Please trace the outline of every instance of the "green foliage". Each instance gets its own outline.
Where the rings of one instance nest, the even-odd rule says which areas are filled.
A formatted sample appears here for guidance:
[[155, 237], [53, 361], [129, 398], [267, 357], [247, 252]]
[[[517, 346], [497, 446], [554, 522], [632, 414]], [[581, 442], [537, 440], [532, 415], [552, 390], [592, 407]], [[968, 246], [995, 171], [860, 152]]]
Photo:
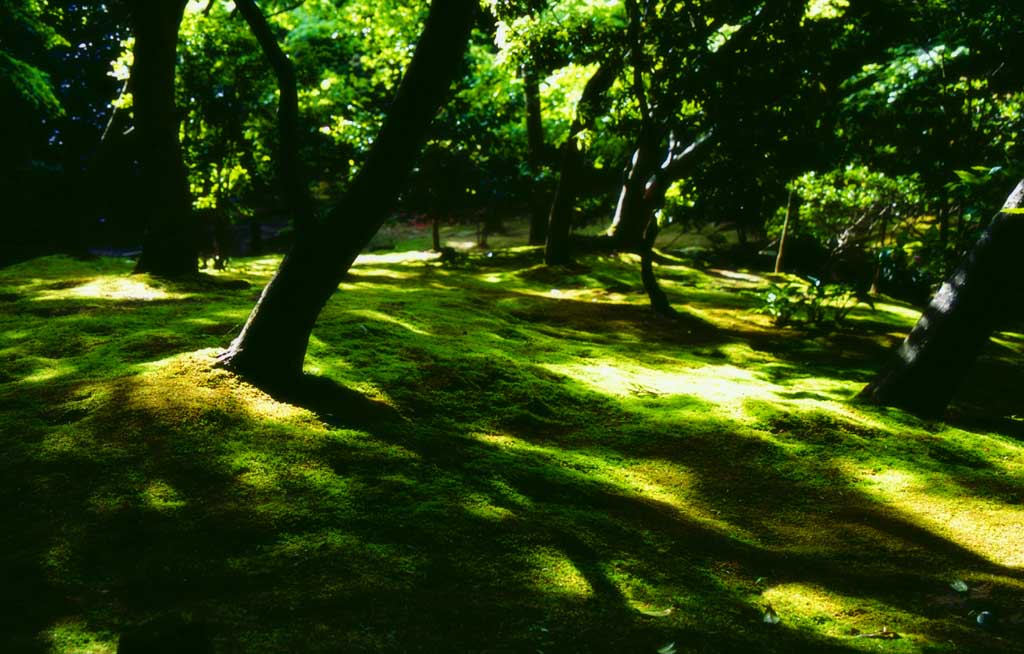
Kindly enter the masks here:
[[7, 0], [0, 4], [0, 99], [7, 103], [18, 102], [24, 103], [30, 110], [46, 117], [55, 117], [63, 114], [61, 103], [54, 92], [50, 76], [38, 63], [44, 59], [43, 53], [56, 48], [67, 48], [70, 44], [53, 26], [61, 20], [61, 10], [45, 0]]
[[[814, 171], [808, 172], [792, 181], [789, 187], [801, 200], [799, 222], [792, 232], [811, 236], [834, 253], [856, 248], [874, 249], [884, 244], [880, 241], [883, 227], [896, 228], [902, 223], [915, 220], [924, 213], [924, 200], [920, 182], [916, 176], [890, 176], [865, 166], [850, 165], [821, 173]], [[769, 234], [776, 236], [780, 233], [786, 210], [782, 207], [768, 226]]]
[[873, 307], [873, 302], [866, 296], [843, 284], [826, 284], [816, 277], [808, 277], [806, 282], [791, 282], [784, 284], [770, 283], [768, 287], [758, 293], [760, 304], [754, 312], [769, 316], [776, 327], [795, 326], [807, 329], [824, 330], [832, 330], [841, 326], [849, 314], [858, 304], [863, 303]]

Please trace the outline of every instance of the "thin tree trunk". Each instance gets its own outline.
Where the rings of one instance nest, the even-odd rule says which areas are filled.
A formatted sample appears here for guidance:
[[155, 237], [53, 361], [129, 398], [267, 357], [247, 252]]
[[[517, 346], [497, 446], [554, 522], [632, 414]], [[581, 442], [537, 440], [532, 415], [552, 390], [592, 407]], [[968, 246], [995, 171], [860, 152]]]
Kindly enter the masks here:
[[601, 64], [585, 85], [574, 120], [562, 148], [562, 159], [559, 179], [548, 220], [548, 231], [545, 249], [545, 264], [550, 265], [563, 265], [573, 262], [569, 244], [572, 225], [572, 215], [578, 191], [580, 177], [584, 168], [583, 152], [578, 142], [577, 136], [592, 124], [598, 112], [601, 98], [614, 82], [622, 62], [610, 58]]
[[793, 192], [791, 189], [788, 194], [787, 204], [784, 222], [779, 242], [777, 255], [774, 268], [774, 273], [779, 274], [782, 270], [782, 264], [784, 260], [784, 250], [789, 230], [791, 215], [793, 200]]
[[313, 220], [313, 206], [299, 154], [298, 94], [293, 66], [285, 53], [281, 50], [265, 17], [253, 0], [236, 0], [235, 5], [248, 25], [274, 72], [279, 89], [278, 126], [280, 145], [277, 171], [287, 204], [292, 212], [297, 231], [304, 231]]
[[142, 254], [134, 271], [172, 277], [196, 273], [198, 263], [188, 181], [178, 136], [179, 120], [175, 104], [175, 74], [178, 33], [186, 2], [182, 0], [132, 0], [129, 4], [135, 45], [130, 85], [133, 96], [133, 108], [139, 149], [141, 197], [146, 199], [139, 212], [145, 216], [146, 226]]
[[658, 220], [652, 215], [645, 231], [641, 254], [641, 278], [643, 286], [649, 298], [652, 310], [658, 315], [668, 317], [678, 315], [671, 305], [665, 293], [661, 288], [653, 269], [653, 247], [659, 232]]
[[433, 251], [440, 252], [442, 248], [440, 233], [440, 212], [436, 208], [432, 213], [431, 217], [432, 247]]
[[529, 245], [540, 245], [545, 242], [547, 229], [547, 216], [544, 205], [543, 189], [539, 181], [543, 160], [544, 142], [539, 77], [534, 67], [528, 65], [523, 72], [523, 81], [524, 85], [527, 140], [527, 161], [531, 179], [529, 203], [530, 208]]
[[897, 350], [889, 365], [860, 393], [860, 397], [879, 404], [898, 407], [925, 417], [940, 417], [974, 361], [991, 334], [1018, 299], [1022, 284], [1017, 264], [1024, 241], [1024, 216], [1006, 212], [1024, 207], [1024, 179], [1007, 198], [1003, 209], [983, 232], [978, 241], [935, 295], [915, 327]]
[[309, 338], [318, 315], [354, 261], [385, 220], [421, 148], [430, 125], [461, 65], [477, 5], [476, 0], [434, 0], [414, 55], [367, 160], [341, 202], [332, 209], [325, 222], [298, 234], [295, 244], [264, 291], [238, 337], [220, 357], [220, 364], [266, 386], [288, 385], [300, 377]]

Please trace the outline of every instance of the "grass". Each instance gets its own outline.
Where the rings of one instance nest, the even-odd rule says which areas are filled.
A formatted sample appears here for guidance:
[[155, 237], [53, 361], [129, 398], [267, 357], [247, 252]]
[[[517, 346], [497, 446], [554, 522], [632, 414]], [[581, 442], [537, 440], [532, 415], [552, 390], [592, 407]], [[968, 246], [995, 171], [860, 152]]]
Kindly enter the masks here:
[[[207, 625], [217, 652], [655, 652], [672, 644], [676, 652], [1024, 652], [1024, 449], [1019, 406], [1021, 334], [1000, 333], [943, 424], [849, 402], [917, 316], [896, 302], [854, 311], [850, 328], [827, 335], [778, 330], [750, 310], [766, 280], [756, 273], [699, 269], [667, 256], [658, 269], [667, 293], [686, 314], [674, 322], [650, 314], [631, 257], [591, 256], [570, 268], [545, 268], [536, 249], [511, 247], [473, 254], [459, 267], [443, 267], [427, 252], [402, 249], [362, 257], [323, 314], [309, 346], [308, 387], [274, 398], [210, 364], [237, 331], [278, 260], [273, 257], [235, 261], [229, 271], [185, 284], [129, 275], [132, 262], [48, 257], [0, 270], [0, 488], [2, 494], [0, 652], [115, 652], [119, 635], [148, 621], [177, 615]], [[997, 617], [993, 627], [979, 629], [975, 617], [985, 609]], [[769, 603], [782, 620], [774, 626], [762, 620]]]

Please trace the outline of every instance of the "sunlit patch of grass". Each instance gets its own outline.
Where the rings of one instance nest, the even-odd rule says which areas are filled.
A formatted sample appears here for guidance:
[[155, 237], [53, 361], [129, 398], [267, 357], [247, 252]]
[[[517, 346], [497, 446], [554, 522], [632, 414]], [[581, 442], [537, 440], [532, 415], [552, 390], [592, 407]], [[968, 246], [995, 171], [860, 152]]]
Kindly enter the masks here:
[[537, 589], [558, 594], [563, 594], [578, 598], [585, 598], [593, 595], [593, 589], [587, 580], [569, 558], [563, 553], [554, 548], [544, 547], [535, 549], [530, 553], [529, 561], [532, 566], [529, 576], [531, 583], [535, 584]]
[[[918, 634], [907, 631], [907, 627], [920, 623], [920, 617], [879, 601], [848, 596], [826, 587], [803, 583], [786, 583], [769, 586], [755, 601], [758, 608], [771, 606], [783, 624], [814, 633], [829, 639], [841, 640], [854, 651], [876, 651], [905, 652], [916, 651], [922, 646], [929, 648], [934, 645]], [[769, 631], [765, 638], [772, 637]]]
[[114, 277], [106, 276], [66, 289], [48, 290], [36, 295], [35, 299], [39, 301], [48, 301], [70, 299], [135, 300], [145, 301], [182, 299], [189, 296], [182, 293], [176, 293], [149, 283], [144, 279], [138, 276], [126, 277]]
[[117, 650], [117, 638], [108, 632], [97, 631], [89, 627], [83, 620], [71, 619], [66, 619], [55, 624], [46, 631], [45, 637], [54, 652], [72, 652], [76, 654], [114, 654]]
[[1019, 500], [1011, 506], [990, 498], [972, 497], [967, 494], [952, 496], [931, 490], [951, 484], [948, 474], [923, 474], [897, 469], [879, 471], [861, 472], [863, 488], [880, 501], [907, 515], [915, 524], [920, 524], [994, 563], [1011, 568], [1024, 568], [1024, 540], [1021, 536], [1024, 515]]

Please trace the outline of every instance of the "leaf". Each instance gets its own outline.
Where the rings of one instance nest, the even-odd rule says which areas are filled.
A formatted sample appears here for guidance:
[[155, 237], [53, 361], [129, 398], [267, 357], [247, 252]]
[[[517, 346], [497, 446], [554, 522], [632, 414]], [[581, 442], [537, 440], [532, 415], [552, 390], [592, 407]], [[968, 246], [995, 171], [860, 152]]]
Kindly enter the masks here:
[[969, 586], [963, 580], [957, 579], [950, 583], [950, 587], [954, 590], [960, 593], [965, 593], [969, 590]]
[[780, 617], [770, 604], [765, 606], [763, 618], [763, 622], [767, 624], [775, 625], [780, 623], [781, 619]]
[[662, 610], [650, 609], [637, 609], [641, 614], [652, 617], [666, 617], [670, 615], [674, 612], [674, 608], [671, 606]]
[[677, 651], [675, 647], [675, 642], [671, 642], [666, 645], [662, 647], [657, 650], [658, 654], [676, 654]]

